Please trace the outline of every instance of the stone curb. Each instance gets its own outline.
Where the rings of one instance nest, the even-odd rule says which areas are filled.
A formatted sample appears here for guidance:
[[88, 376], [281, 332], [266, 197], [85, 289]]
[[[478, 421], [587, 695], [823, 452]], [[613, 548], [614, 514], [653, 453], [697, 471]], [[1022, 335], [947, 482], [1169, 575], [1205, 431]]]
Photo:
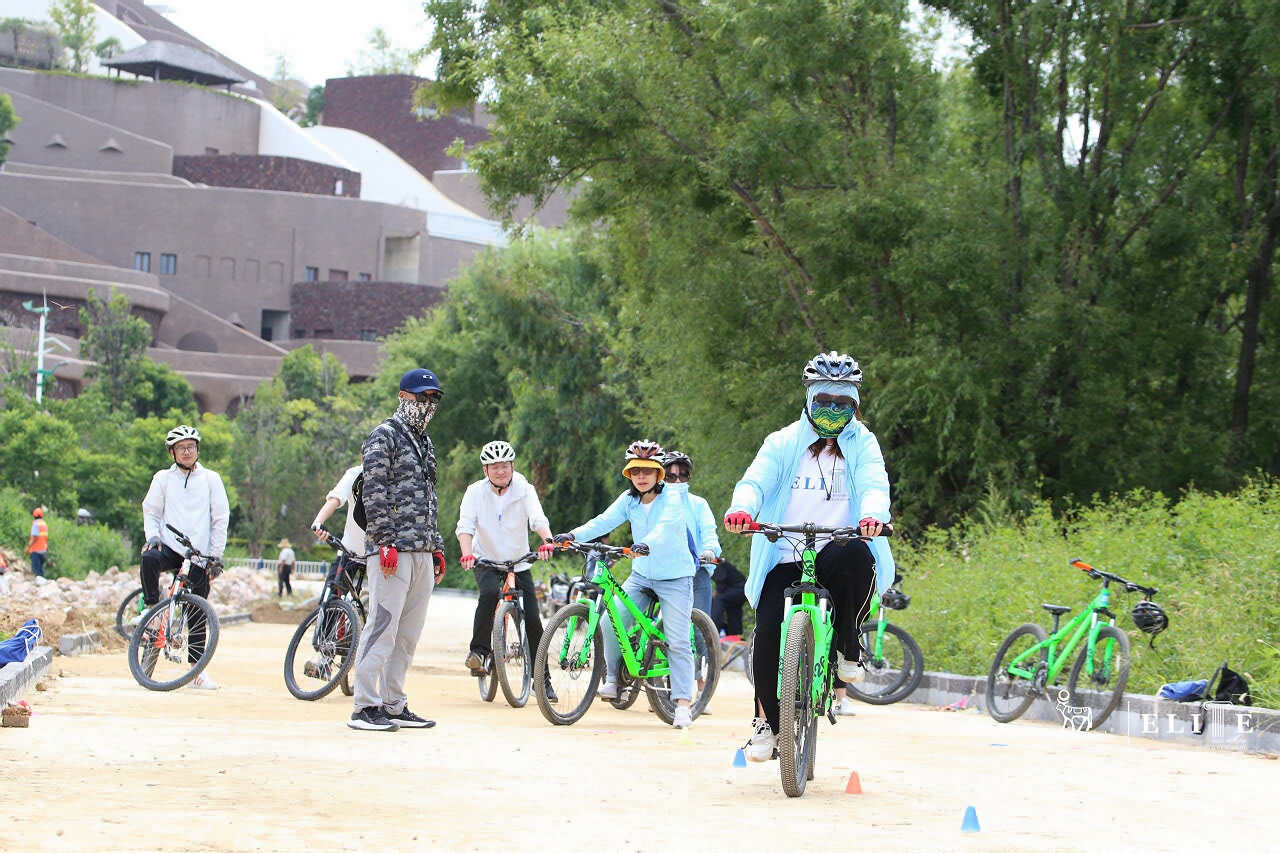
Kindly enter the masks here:
[[100, 645], [98, 632], [96, 630], [77, 634], [65, 634], [60, 638], [58, 651], [60, 655], [69, 656], [96, 649]]
[[0, 668], [0, 706], [19, 700], [27, 688], [36, 682], [47, 671], [51, 664], [54, 650], [46, 646], [37, 646], [30, 652], [25, 660], [19, 663], [10, 663]]
[[[1234, 751], [1280, 753], [1280, 710], [1214, 703], [1182, 702], [1161, 699], [1155, 696], [1125, 693], [1119, 706], [1097, 731], [1129, 737], [1138, 737]], [[976, 709], [986, 714], [986, 677], [926, 672], [916, 690], [903, 701], [943, 708], [967, 700], [964, 710]], [[1056, 723], [1068, 727], [1057, 707], [1044, 699], [1038, 699], [1020, 719]]]

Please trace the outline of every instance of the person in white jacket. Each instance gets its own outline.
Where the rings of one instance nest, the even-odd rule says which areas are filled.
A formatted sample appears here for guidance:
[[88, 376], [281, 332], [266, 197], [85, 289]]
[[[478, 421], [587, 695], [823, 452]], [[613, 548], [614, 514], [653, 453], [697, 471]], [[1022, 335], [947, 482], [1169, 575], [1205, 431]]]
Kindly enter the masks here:
[[[466, 570], [474, 570], [479, 596], [473, 620], [473, 633], [464, 665], [476, 676], [484, 674], [484, 659], [491, 654], [490, 646], [496, 607], [506, 575], [504, 571], [488, 568], [475, 569], [477, 557], [495, 561], [515, 560], [529, 551], [529, 533], [533, 530], [539, 537], [538, 559], [549, 560], [553, 553], [549, 523], [541, 506], [536, 490], [525, 477], [514, 470], [515, 450], [508, 442], [498, 440], [484, 444], [479, 457], [485, 477], [469, 485], [462, 500], [455, 532], [461, 551], [460, 565]], [[516, 587], [523, 593], [526, 634], [531, 649], [536, 649], [541, 640], [543, 632], [530, 565], [524, 562], [516, 568]], [[554, 691], [549, 691], [549, 698], [554, 702]]]
[[[888, 475], [877, 439], [860, 420], [861, 367], [850, 356], [832, 351], [814, 356], [801, 372], [807, 395], [800, 419], [769, 435], [735, 488], [724, 521], [727, 531], [740, 534], [755, 520], [778, 524], [810, 523], [827, 527], [857, 526], [864, 537], [878, 537], [891, 517]], [[800, 579], [800, 558], [783, 538], [771, 543], [765, 536], [754, 536], [745, 594], [757, 613], [753, 657], [756, 715], [746, 758], [765, 762], [773, 756], [779, 723], [778, 664], [785, 589]], [[886, 539], [855, 540], [842, 544], [818, 537], [817, 578], [830, 595], [838, 649], [837, 679], [846, 682], [860, 680], [861, 623], [865, 620], [874, 591], [886, 589], [894, 577], [894, 561]]]
[[[207, 567], [192, 563], [189, 576], [191, 592], [207, 599], [211, 578], [221, 572], [221, 560], [226, 544], [229, 519], [229, 504], [224, 484], [219, 475], [199, 464], [200, 434], [195, 428], [184, 424], [169, 431], [164, 442], [175, 463], [157, 472], [142, 503], [146, 541], [141, 553], [140, 576], [145, 602], [148, 607], [160, 600], [159, 576], [161, 571], [174, 571], [182, 565], [184, 550], [166, 525], [181, 531], [191, 542], [194, 549], [211, 557], [214, 561]], [[192, 625], [188, 658], [195, 664], [204, 653], [206, 629], [203, 623]], [[195, 688], [214, 689], [218, 686], [206, 672], [201, 673], [191, 684]]]

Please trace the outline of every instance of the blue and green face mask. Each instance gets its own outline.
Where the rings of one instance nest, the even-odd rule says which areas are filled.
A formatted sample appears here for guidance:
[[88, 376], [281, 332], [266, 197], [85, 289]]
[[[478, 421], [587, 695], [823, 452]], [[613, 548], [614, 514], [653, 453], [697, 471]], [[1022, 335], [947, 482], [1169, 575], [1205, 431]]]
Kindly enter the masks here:
[[818, 435], [823, 438], [835, 438], [852, 421], [854, 414], [854, 406], [840, 406], [833, 403], [825, 405], [820, 405], [815, 401], [810, 407], [809, 413], [810, 419]]

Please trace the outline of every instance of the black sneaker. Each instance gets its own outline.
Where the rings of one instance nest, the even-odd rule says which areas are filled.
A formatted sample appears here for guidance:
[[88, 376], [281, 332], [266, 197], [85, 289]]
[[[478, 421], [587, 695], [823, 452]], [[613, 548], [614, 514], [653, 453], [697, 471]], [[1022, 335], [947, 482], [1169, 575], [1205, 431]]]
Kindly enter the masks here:
[[425, 719], [413, 713], [406, 705], [399, 714], [392, 714], [386, 707], [380, 709], [387, 720], [403, 728], [430, 728], [436, 725], [434, 720]]
[[546, 700], [552, 704], [558, 703], [558, 697], [553, 688], [549, 678], [549, 676], [544, 682]]
[[399, 728], [399, 724], [387, 716], [382, 707], [378, 706], [367, 706], [353, 713], [347, 724], [352, 729], [372, 731], [394, 731]]

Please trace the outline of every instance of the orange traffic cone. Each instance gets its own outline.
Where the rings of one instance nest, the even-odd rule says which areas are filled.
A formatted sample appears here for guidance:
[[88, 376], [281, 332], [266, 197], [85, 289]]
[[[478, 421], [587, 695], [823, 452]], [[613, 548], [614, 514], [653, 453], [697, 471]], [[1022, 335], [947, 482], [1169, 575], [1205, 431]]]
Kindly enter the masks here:
[[845, 789], [845, 794], [862, 794], [862, 791], [858, 774], [855, 771], [851, 773]]

